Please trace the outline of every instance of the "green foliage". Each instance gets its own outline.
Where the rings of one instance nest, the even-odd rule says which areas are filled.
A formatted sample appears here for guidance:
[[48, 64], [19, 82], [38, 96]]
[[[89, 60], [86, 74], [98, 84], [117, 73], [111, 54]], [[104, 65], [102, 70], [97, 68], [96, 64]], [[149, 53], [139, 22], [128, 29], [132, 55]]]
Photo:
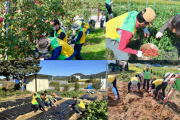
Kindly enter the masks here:
[[57, 87], [61, 86], [60, 85], [59, 82], [50, 82], [50, 86]]
[[4, 90], [0, 89], [0, 97], [5, 98], [6, 96], [6, 92]]
[[55, 87], [56, 92], [57, 91], [60, 91], [60, 87]]
[[105, 101], [101, 100], [102, 101], [92, 101], [86, 105], [87, 111], [86, 109], [85, 114], [86, 116], [81, 119], [84, 120], [108, 120], [108, 109], [107, 104], [109, 104]]
[[75, 85], [75, 91], [78, 91], [80, 87], [78, 82], [76, 82]]
[[64, 84], [63, 87], [63, 91], [68, 91], [69, 89], [69, 85], [68, 84]]
[[63, 92], [59, 95], [62, 97], [74, 98], [72, 97], [74, 96], [79, 97], [79, 95], [84, 94], [84, 91], [66, 91], [64, 92]]
[[52, 92], [57, 92], [57, 90], [56, 90], [48, 89], [50, 90], [46, 90], [47, 94], [54, 93]]
[[92, 84], [92, 86], [96, 91], [100, 89], [102, 86], [102, 82], [95, 80]]
[[121, 80], [119, 81], [129, 82], [130, 80], [130, 74], [132, 74], [126, 71], [122, 71], [120, 75], [117, 75], [117, 79]]
[[15, 89], [6, 90], [6, 91], [2, 89], [0, 89], [0, 97], [4, 98], [16, 95], [17, 96], [24, 94], [30, 94], [31, 92], [24, 90], [26, 91], [14, 90]]

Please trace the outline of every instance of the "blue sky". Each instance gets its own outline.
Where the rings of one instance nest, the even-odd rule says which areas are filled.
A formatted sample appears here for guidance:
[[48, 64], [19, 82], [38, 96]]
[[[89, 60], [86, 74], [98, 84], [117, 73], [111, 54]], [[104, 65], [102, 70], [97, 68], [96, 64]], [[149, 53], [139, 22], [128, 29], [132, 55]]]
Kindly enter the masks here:
[[93, 74], [98, 73], [105, 71], [106, 71], [106, 63], [109, 61], [105, 60], [85, 60], [75, 61], [73, 60], [69, 61], [65, 61], [55, 60], [53, 61], [42, 61], [40, 62], [40, 66], [42, 66], [42, 68], [40, 72], [39, 73], [39, 74], [43, 74], [52, 75], [53, 73], [53, 66], [55, 66], [54, 69], [54, 76], [67, 76], [71, 75], [75, 73], [81, 73], [85, 75]]
[[[44, 60], [40, 62], [40, 65], [42, 68], [39, 73], [40, 74], [52, 75], [53, 73], [53, 66], [55, 66], [54, 69], [54, 76], [67, 76], [71, 75], [75, 73], [81, 73], [85, 75], [93, 74], [98, 73], [105, 71], [106, 71], [106, 63], [109, 61], [105, 60], [75, 60], [65, 61], [55, 60], [51, 61], [47, 60]], [[1, 75], [0, 78], [3, 78]]]

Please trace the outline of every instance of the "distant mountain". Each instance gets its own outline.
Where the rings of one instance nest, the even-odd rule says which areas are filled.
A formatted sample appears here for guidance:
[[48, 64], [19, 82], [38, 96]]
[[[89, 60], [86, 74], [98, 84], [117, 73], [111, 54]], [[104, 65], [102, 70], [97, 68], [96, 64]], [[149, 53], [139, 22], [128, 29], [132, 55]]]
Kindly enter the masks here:
[[[81, 79], [89, 79], [91, 75], [92, 75], [93, 78], [95, 79], [96, 77], [98, 79], [102, 77], [103, 78], [107, 77], [105, 76], [106, 75], [106, 71], [100, 73], [97, 73], [98, 74], [84, 75], [82, 73], [76, 73], [72, 75], [78, 75], [81, 76]], [[55, 80], [55, 79], [66, 79], [69, 78], [70, 76], [55, 76], [53, 78]], [[49, 77], [50, 80], [52, 79], [52, 77]], [[71, 75], [71, 76], [73, 76]]]

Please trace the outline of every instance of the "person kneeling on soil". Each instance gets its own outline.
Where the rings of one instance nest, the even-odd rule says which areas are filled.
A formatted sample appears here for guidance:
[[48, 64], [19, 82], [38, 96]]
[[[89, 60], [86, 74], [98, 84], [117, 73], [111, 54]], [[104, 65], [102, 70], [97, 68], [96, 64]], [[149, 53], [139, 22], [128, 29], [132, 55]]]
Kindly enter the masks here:
[[177, 37], [180, 38], [180, 13], [175, 16], [171, 18], [167, 21], [156, 35], [155, 37], [157, 38], [161, 38], [163, 35], [164, 32], [168, 27], [170, 31], [176, 34]]
[[83, 111], [84, 113], [85, 109], [85, 106], [83, 102], [79, 99], [78, 100], [76, 96], [74, 96], [73, 99], [75, 102], [74, 104], [67, 106], [71, 108], [69, 109], [72, 110], [78, 114], [76, 115], [81, 115]]
[[155, 19], [156, 16], [154, 10], [150, 8], [147, 8], [142, 11], [138, 13], [137, 11], [132, 11], [116, 17], [110, 20], [106, 23], [106, 47], [107, 49], [111, 49], [114, 53], [117, 59], [120, 60], [128, 60], [129, 58], [128, 53], [137, 55], [137, 57], [142, 57], [143, 53], [144, 52], [140, 51], [134, 50], [128, 47], [127, 46], [132, 38], [133, 37], [135, 38], [136, 29], [140, 27], [140, 26], [142, 27], [144, 32], [144, 36], [150, 37], [150, 34], [146, 27], [148, 25], [150, 25], [151, 28], [153, 24], [152, 23]]
[[76, 50], [75, 50], [67, 43], [60, 39], [55, 37], [51, 37], [47, 38], [48, 37], [44, 37], [42, 38], [38, 41], [37, 48], [40, 52], [47, 51], [49, 51], [50, 55], [51, 53], [51, 58], [47, 58], [44, 60], [72, 60], [76, 54]]
[[117, 100], [120, 99], [119, 93], [117, 88], [116, 81], [116, 77], [112, 76], [113, 75], [108, 75], [108, 85], [111, 89], [113, 92], [115, 96], [116, 101]]
[[141, 77], [142, 73], [140, 72], [136, 72], [135, 75], [137, 77], [140, 82], [141, 85], [142, 83], [142, 75]]
[[137, 77], [131, 77], [131, 79], [128, 84], [128, 91], [126, 92], [130, 92], [130, 85], [132, 87], [132, 91], [135, 91], [138, 86], [138, 90], [140, 91], [140, 84]]
[[56, 101], [57, 103], [57, 99], [55, 99], [56, 94], [54, 93], [52, 93], [47, 99], [46, 97], [45, 104], [47, 107], [48, 109], [50, 104], [51, 108], [54, 104], [55, 107], [57, 107], [55, 103]]
[[74, 32], [75, 30], [76, 35], [75, 36], [75, 40], [71, 40], [69, 43], [70, 44], [74, 44], [75, 42], [74, 50], [78, 51], [77, 52], [75, 56], [76, 58], [76, 60], [83, 60], [80, 54], [80, 53], [82, 49], [83, 44], [84, 46], [85, 40], [85, 32], [84, 32], [82, 27], [76, 23], [74, 23], [71, 28]]
[[35, 114], [36, 113], [38, 109], [42, 108], [43, 110], [47, 111], [47, 109], [45, 107], [44, 103], [42, 99], [44, 99], [45, 95], [44, 93], [41, 94], [36, 96], [32, 99], [31, 103], [32, 105], [31, 106], [34, 110]]
[[[165, 80], [161, 79], [156, 80], [152, 82], [151, 91], [151, 98], [156, 99], [157, 96], [160, 89], [161, 90], [162, 88], [163, 100], [165, 97], [165, 90], [168, 84], [168, 81], [172, 78], [174, 73], [171, 73], [169, 72], [165, 74]], [[156, 89], [155, 96], [153, 96], [154, 89]]]
[[174, 77], [170, 79], [170, 83], [172, 86], [171, 91], [170, 92], [164, 100], [165, 104], [168, 100], [170, 96], [171, 97], [175, 92], [175, 90], [179, 90], [180, 92], [180, 74], [179, 72], [176, 76], [172, 76]]

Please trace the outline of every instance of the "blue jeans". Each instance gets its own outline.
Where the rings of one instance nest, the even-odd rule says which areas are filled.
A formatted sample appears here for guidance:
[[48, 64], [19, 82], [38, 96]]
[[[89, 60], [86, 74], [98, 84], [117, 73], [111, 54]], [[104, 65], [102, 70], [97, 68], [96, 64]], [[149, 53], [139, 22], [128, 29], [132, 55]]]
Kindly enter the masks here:
[[74, 107], [74, 106], [69, 107], [72, 108], [74, 112], [78, 112], [77, 111]]
[[[53, 107], [51, 106], [54, 104], [49, 101], [45, 101], [45, 105], [49, 108], [49, 106]], [[51, 100], [55, 103], [57, 101], [53, 100]]]
[[76, 49], [76, 53], [77, 52], [75, 56], [76, 58], [76, 60], [83, 60], [80, 54], [80, 53], [82, 49], [82, 46], [85, 44], [75, 44], [74, 49], [75, 51]]

